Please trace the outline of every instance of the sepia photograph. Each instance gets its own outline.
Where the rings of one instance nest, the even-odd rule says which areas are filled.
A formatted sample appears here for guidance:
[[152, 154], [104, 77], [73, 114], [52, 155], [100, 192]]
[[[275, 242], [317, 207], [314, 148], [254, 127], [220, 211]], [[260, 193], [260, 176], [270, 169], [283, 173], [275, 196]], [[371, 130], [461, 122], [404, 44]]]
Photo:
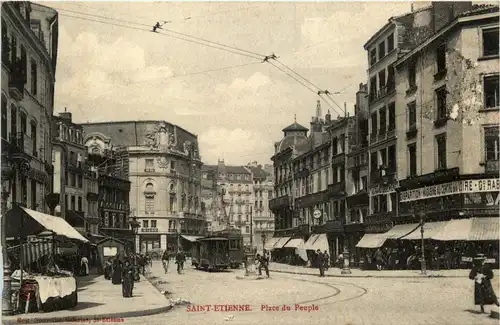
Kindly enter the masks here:
[[27, 324], [120, 323], [131, 325], [250, 325], [254, 324], [411, 325], [499, 325], [500, 249], [500, 18], [498, 1], [119, 1], [1, 1], [1, 216], [2, 325]]

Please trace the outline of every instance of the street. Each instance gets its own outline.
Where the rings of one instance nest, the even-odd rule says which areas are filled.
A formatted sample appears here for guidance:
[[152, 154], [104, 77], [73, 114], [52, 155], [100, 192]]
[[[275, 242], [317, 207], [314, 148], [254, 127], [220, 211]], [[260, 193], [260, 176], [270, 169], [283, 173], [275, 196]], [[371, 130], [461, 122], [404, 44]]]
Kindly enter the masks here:
[[[175, 324], [184, 325], [201, 323], [206, 324], [223, 324], [227, 322], [231, 324], [318, 324], [383, 325], [398, 324], [480, 325], [498, 324], [497, 320], [492, 319], [486, 314], [477, 314], [478, 308], [472, 305], [472, 282], [464, 278], [390, 279], [360, 278], [348, 278], [344, 279], [271, 273], [271, 279], [251, 280], [244, 279], [244, 270], [235, 270], [231, 272], [211, 273], [192, 269], [189, 260], [185, 266], [184, 274], [178, 275], [175, 271], [175, 264], [171, 263], [169, 273], [165, 275], [160, 262], [153, 262], [152, 275], [167, 283], [160, 284], [171, 293], [173, 299], [180, 298], [190, 301], [194, 305], [250, 305], [253, 311], [221, 312], [216, 311], [194, 312], [187, 312], [187, 306], [178, 306], [168, 313], [151, 316], [124, 319], [125, 324]], [[320, 310], [312, 311], [294, 311], [294, 304], [305, 306], [315, 305]], [[261, 311], [261, 305], [279, 306], [280, 311]], [[281, 311], [283, 304], [292, 306], [290, 311]], [[490, 312], [490, 306], [485, 311]]]

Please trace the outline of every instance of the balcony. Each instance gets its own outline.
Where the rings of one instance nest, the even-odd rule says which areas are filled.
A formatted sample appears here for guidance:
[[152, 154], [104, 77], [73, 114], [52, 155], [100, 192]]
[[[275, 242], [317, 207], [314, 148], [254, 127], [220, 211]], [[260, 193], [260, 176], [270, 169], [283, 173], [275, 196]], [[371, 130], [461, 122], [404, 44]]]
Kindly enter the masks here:
[[26, 82], [26, 63], [20, 60], [22, 59], [18, 59], [15, 63], [11, 64], [11, 72], [9, 76], [9, 93], [12, 98], [17, 101], [21, 101], [24, 97], [24, 86]]
[[443, 69], [435, 74], [434, 75], [434, 80], [435, 82], [438, 81], [442, 80], [447, 74], [447, 69], [445, 69], [447, 68]]
[[290, 206], [290, 197], [287, 195], [281, 197], [273, 199], [269, 201], [269, 208], [272, 210], [276, 210]]
[[345, 182], [340, 182], [333, 184], [329, 184], [327, 188], [327, 193], [328, 197], [335, 197], [344, 196], [346, 195], [345, 190]]
[[381, 183], [385, 184], [394, 182], [395, 180], [396, 172], [394, 167], [384, 167], [382, 166], [381, 168], [374, 171], [371, 171], [370, 178], [370, 183], [373, 184], [377, 184]]
[[413, 125], [410, 125], [409, 129], [406, 133], [406, 136], [407, 140], [415, 138], [418, 132], [416, 124], [412, 124]]
[[338, 153], [332, 157], [332, 165], [337, 165], [346, 163], [345, 162], [345, 156], [343, 152], [339, 153]]

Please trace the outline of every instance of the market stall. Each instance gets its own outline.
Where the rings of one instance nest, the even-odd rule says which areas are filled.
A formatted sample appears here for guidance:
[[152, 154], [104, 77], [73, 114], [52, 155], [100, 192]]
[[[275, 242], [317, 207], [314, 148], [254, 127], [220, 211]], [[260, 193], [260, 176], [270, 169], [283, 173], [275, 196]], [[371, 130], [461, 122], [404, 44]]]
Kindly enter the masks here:
[[89, 242], [63, 219], [22, 207], [15, 206], [6, 216], [7, 220], [6, 235], [15, 245], [8, 250], [14, 271], [12, 275], [12, 302], [18, 312], [26, 312], [41, 311], [46, 312], [71, 308], [78, 304], [76, 280], [72, 272], [60, 269], [56, 255], [58, 242], [64, 241], [76, 244]]

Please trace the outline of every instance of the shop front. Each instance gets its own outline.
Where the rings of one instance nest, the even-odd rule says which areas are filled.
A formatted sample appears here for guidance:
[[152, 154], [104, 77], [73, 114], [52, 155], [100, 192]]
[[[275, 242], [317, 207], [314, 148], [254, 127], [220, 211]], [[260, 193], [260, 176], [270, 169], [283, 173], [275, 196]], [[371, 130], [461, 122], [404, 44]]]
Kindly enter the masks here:
[[336, 261], [338, 256], [343, 253], [345, 244], [345, 239], [344, 224], [342, 219], [336, 219], [334, 220], [328, 220], [325, 224], [318, 226], [313, 226], [312, 232], [316, 234], [326, 234], [327, 239], [328, 243], [330, 257], [331, 261]]

